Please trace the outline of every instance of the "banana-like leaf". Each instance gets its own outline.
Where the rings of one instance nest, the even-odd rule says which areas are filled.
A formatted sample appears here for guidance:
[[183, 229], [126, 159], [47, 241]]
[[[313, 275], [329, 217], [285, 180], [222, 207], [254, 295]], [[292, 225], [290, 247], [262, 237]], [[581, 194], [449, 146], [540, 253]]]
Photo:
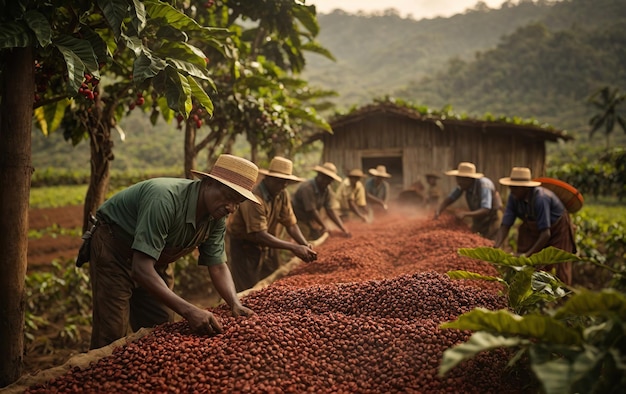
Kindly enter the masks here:
[[529, 257], [522, 256], [518, 257], [512, 255], [500, 249], [488, 247], [468, 248], [460, 248], [458, 251], [459, 255], [465, 256], [493, 263], [494, 264], [515, 267], [531, 265], [532, 266], [556, 264], [566, 262], [582, 261], [582, 259], [575, 255], [554, 247], [550, 246]]
[[484, 308], [476, 308], [460, 316], [454, 321], [441, 324], [442, 329], [454, 328], [452, 329], [479, 331], [487, 331], [510, 335], [519, 335], [531, 338], [535, 338], [547, 342], [552, 342], [556, 344], [577, 345], [581, 343], [581, 333], [566, 326], [554, 318], [549, 316], [530, 314], [522, 317], [505, 310], [491, 311]]
[[528, 340], [517, 337], [508, 337], [497, 335], [487, 332], [476, 332], [470, 337], [468, 341], [450, 348], [444, 351], [442, 360], [439, 369], [439, 376], [442, 377], [449, 371], [463, 361], [472, 358], [481, 352], [504, 347], [526, 346], [532, 343]]
[[0, 49], [9, 48], [22, 47], [26, 47], [32, 44], [30, 35], [28, 34], [28, 30], [25, 25], [15, 22], [3, 22], [0, 26]]
[[562, 263], [567, 262], [571, 262], [582, 261], [581, 258], [573, 254], [551, 246], [541, 250], [541, 251], [530, 256], [529, 258], [531, 265], [535, 266], [540, 265], [546, 265]]
[[594, 316], [617, 317], [622, 321], [626, 321], [626, 298], [624, 294], [612, 289], [606, 289], [599, 292], [593, 292], [586, 290], [581, 291], [569, 298], [565, 304], [556, 311], [555, 318], [561, 319], [570, 316]]
[[214, 107], [213, 103], [210, 98], [201, 86], [197, 82], [193, 77], [189, 76], [188, 75], [187, 80], [191, 89], [191, 93], [200, 103], [206, 110], [211, 117], [214, 111]]
[[24, 15], [24, 19], [28, 26], [34, 33], [40, 46], [45, 47], [51, 43], [52, 39], [52, 30], [49, 22], [45, 16], [39, 12], [34, 10], [28, 10]]
[[498, 277], [484, 275], [476, 273], [463, 270], [453, 270], [446, 273], [451, 279], [473, 279], [489, 281], [493, 281], [501, 283], [506, 284], [506, 281]]

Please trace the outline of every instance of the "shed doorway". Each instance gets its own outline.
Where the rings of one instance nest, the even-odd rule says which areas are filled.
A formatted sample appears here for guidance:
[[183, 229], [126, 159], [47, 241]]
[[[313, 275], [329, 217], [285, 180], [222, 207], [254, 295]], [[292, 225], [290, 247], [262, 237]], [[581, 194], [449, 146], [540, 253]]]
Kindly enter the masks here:
[[388, 179], [390, 186], [390, 197], [395, 198], [403, 189], [403, 174], [402, 155], [396, 156], [386, 156], [366, 157], [362, 157], [361, 164], [363, 171], [369, 176], [369, 169], [375, 168], [380, 165], [384, 165], [387, 171], [392, 177]]

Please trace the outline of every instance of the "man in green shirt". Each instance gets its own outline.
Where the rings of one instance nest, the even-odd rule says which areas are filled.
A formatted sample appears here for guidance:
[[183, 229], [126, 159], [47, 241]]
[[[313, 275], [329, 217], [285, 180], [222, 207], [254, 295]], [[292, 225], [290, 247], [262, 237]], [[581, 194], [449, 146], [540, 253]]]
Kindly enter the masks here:
[[[303, 235], [297, 224], [297, 220], [292, 208], [290, 196], [286, 189], [289, 184], [297, 183], [304, 180], [292, 174], [293, 165], [291, 160], [277, 156], [271, 160], [268, 171], [260, 168], [259, 172], [265, 176], [252, 190], [261, 204], [256, 204], [251, 201], [245, 201], [234, 214], [229, 217], [227, 226], [227, 232], [229, 236], [230, 265], [237, 292], [251, 288], [258, 282], [273, 273], [280, 265], [280, 250], [288, 250], [305, 262], [311, 262], [317, 258], [317, 254]], [[294, 242], [284, 240], [279, 237], [283, 227]]]
[[165, 272], [169, 264], [198, 248], [199, 252], [198, 264], [207, 266], [213, 285], [231, 309], [233, 316], [248, 316], [255, 313], [240, 303], [228, 268], [224, 249], [225, 217], [236, 210], [239, 204], [247, 199], [259, 203], [251, 191], [258, 176], [258, 167], [247, 160], [231, 155], [220, 155], [210, 173], [191, 171], [202, 180], [167, 178], [156, 178], [137, 183], [111, 197], [97, 211], [98, 224], [93, 232], [90, 248], [90, 272], [93, 296], [93, 327], [90, 348], [99, 348], [127, 335], [128, 327], [135, 331], [142, 327], [150, 327], [173, 320], [173, 310], [187, 320], [193, 332], [207, 334], [222, 333], [220, 320], [210, 312], [195, 306], [172, 292], [172, 278]]

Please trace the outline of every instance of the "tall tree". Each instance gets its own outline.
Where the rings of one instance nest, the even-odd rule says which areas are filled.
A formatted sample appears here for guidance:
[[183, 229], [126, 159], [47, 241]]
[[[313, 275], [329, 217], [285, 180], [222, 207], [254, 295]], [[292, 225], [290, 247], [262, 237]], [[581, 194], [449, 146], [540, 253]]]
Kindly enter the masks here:
[[[19, 0], [11, 2], [0, 1], [0, 75], [2, 83], [0, 87], [0, 136], [3, 140], [0, 162], [0, 245], [5, 257], [0, 267], [0, 311], [3, 317], [0, 330], [0, 388], [19, 378], [22, 368], [24, 317], [24, 280], [27, 263], [28, 204], [32, 171], [30, 159], [30, 143], [34, 107], [37, 123], [45, 133], [52, 131], [62, 122], [81, 126], [65, 131], [77, 141], [89, 135], [92, 152], [92, 176], [86, 203], [90, 210], [102, 202], [108, 179], [109, 162], [113, 158], [110, 134], [116, 126], [121, 102], [137, 92], [150, 91], [150, 98], [172, 111], [188, 116], [191, 110], [193, 98], [208, 111], [212, 111], [212, 102], [197, 80], [210, 80], [203, 52], [187, 42], [189, 34], [195, 34], [219, 46], [219, 39], [227, 36], [226, 30], [205, 28], [164, 2], [156, 0], [100, 0], [96, 1], [70, 0], [51, 2]], [[111, 76], [110, 91], [100, 89], [101, 71]]]
[[[278, 144], [284, 148], [297, 146], [302, 139], [300, 135], [306, 125], [330, 131], [330, 126], [317, 112], [310, 100], [335, 93], [314, 90], [305, 81], [295, 77], [305, 66], [304, 51], [312, 51], [332, 59], [332, 55], [314, 40], [319, 31], [314, 6], [306, 6], [299, 1], [269, 0], [258, 2], [247, 2], [223, 0], [218, 2], [210, 1], [200, 1], [204, 6], [192, 2], [192, 6], [184, 10], [188, 15], [201, 23], [228, 28], [233, 34], [232, 39], [237, 49], [228, 56], [196, 43], [209, 54], [210, 65], [217, 87], [212, 90], [206, 87], [217, 109], [212, 117], [200, 108], [186, 123], [180, 122], [180, 127], [185, 129], [185, 170], [188, 176], [194, 167], [197, 154], [205, 148], [210, 159], [220, 150], [225, 153], [238, 135], [245, 135], [251, 146], [251, 160], [258, 161], [257, 153], [260, 149], [280, 151]], [[210, 130], [197, 142], [199, 128], [205, 125]]]
[[589, 101], [599, 112], [588, 121], [591, 128], [589, 134], [591, 138], [596, 131], [604, 127], [604, 133], [606, 140], [606, 147], [609, 148], [610, 144], [610, 136], [614, 129], [616, 123], [620, 125], [623, 131], [626, 133], [626, 117], [619, 113], [619, 107], [626, 99], [626, 94], [620, 94], [618, 88], [612, 89], [606, 85], [590, 96]]

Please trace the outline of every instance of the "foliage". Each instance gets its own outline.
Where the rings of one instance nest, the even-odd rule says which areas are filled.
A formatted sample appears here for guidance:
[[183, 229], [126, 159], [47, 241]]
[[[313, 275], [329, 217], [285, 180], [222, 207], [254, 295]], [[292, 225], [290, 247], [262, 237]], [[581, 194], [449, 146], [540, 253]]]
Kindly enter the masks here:
[[[30, 349], [37, 348], [43, 349], [43, 353], [51, 353], [56, 348], [72, 347], [85, 341], [84, 327], [91, 327], [91, 311], [92, 297], [87, 270], [75, 267], [73, 259], [60, 262], [55, 260], [51, 263], [51, 272], [36, 271], [26, 275], [25, 282], [26, 314], [25, 319], [25, 346]], [[50, 330], [57, 332], [56, 336], [51, 339], [45, 333]]]
[[533, 372], [547, 394], [584, 392], [589, 393], [622, 392], [626, 387], [626, 365], [623, 361], [626, 344], [626, 295], [617, 288], [609, 288], [594, 292], [584, 289], [571, 289], [573, 293], [566, 293], [557, 279], [546, 273], [533, 271], [535, 266], [554, 264], [564, 261], [581, 261], [576, 256], [551, 248], [544, 249], [546, 254], [515, 258], [500, 250], [489, 248], [459, 249], [459, 254], [487, 261], [497, 266], [503, 274], [503, 278], [481, 276], [463, 271], [448, 272], [452, 278], [484, 279], [501, 281], [507, 285], [510, 310], [489, 311], [483, 308], [477, 308], [460, 316], [454, 321], [442, 324], [441, 328], [475, 331], [468, 341], [445, 351], [440, 368], [441, 377], [465, 360], [469, 359], [481, 352], [501, 348], [509, 348], [517, 350], [510, 360], [511, 365], [523, 359], [528, 361]]
[[590, 96], [588, 100], [599, 112], [590, 119], [589, 123], [591, 127], [590, 134], [590, 138], [599, 128], [604, 128], [604, 132], [607, 142], [607, 148], [609, 145], [609, 138], [612, 133], [616, 123], [619, 124], [625, 134], [626, 132], [626, 115], [622, 116], [619, 111], [622, 108], [618, 108], [626, 99], [626, 94], [620, 94], [619, 89], [615, 89], [605, 86]]

